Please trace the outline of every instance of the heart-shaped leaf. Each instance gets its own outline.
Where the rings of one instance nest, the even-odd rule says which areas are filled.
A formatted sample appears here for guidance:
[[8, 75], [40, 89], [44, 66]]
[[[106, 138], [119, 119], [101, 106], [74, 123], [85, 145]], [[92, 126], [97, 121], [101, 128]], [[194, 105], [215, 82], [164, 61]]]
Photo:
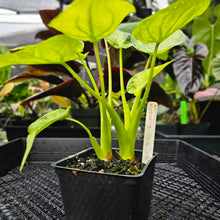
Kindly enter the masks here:
[[117, 27], [122, 21], [129, 13], [135, 12], [135, 7], [131, 4], [123, 0], [84, 0], [82, 5], [82, 0], [74, 0], [68, 7], [55, 18], [50, 22], [49, 26], [54, 28], [71, 37], [75, 39], [79, 39], [84, 41], [97, 42], [113, 33]]
[[173, 33], [182, 28], [188, 23], [196, 17], [203, 13], [210, 4], [210, 0], [195, 0], [191, 1], [185, 0], [178, 0], [166, 8], [158, 11], [154, 14], [142, 20], [134, 29], [132, 33], [132, 37], [144, 43], [160, 43], [173, 34]]
[[[161, 54], [165, 52], [175, 46], [183, 44], [187, 39], [186, 35], [180, 30], [178, 30], [166, 39], [160, 44], [158, 49], [157, 54]], [[138, 50], [149, 54], [153, 54], [156, 43], [153, 43], [145, 44], [140, 41], [134, 40], [133, 38], [133, 46]]]
[[29, 45], [18, 49], [14, 52], [10, 54], [0, 54], [0, 67], [11, 65], [22, 64], [28, 65], [41, 64], [62, 64], [68, 61], [78, 59], [83, 55], [79, 54], [83, 51], [83, 42], [70, 38], [64, 35], [57, 35], [46, 40], [35, 45]]
[[[150, 70], [149, 68], [134, 75], [129, 81], [127, 85], [127, 91], [132, 94], [136, 94], [141, 90], [142, 90], [147, 83], [148, 83], [148, 79], [150, 74]], [[154, 68], [154, 70], [153, 77], [154, 77], [159, 73], [168, 65], [173, 61], [171, 61], [161, 65], [160, 65]]]
[[192, 57], [189, 55], [185, 46], [183, 46], [177, 49], [174, 53], [173, 71], [177, 81], [180, 89], [183, 93], [184, 95], [191, 96], [196, 92], [197, 92], [200, 87], [203, 77], [203, 69], [202, 62], [208, 54], [208, 50], [206, 45], [202, 43], [199, 43], [194, 46], [194, 54]]

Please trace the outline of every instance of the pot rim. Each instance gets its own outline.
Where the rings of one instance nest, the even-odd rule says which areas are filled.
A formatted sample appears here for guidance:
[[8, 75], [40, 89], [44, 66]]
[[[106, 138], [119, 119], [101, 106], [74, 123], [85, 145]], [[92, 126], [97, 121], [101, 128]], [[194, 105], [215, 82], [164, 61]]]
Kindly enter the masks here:
[[[153, 159], [155, 159], [158, 154], [159, 153], [154, 152], [152, 157], [144, 167], [141, 172], [140, 174], [134, 175], [119, 174], [111, 173], [103, 173], [95, 171], [83, 170], [76, 168], [70, 168], [59, 165], [59, 163], [60, 163], [66, 160], [77, 156], [86, 152], [90, 150], [94, 150], [93, 147], [89, 147], [91, 148], [88, 148], [72, 155], [70, 155], [64, 158], [52, 163], [51, 166], [57, 169], [62, 169], [68, 171], [68, 170], [74, 172], [81, 172], [95, 174], [106, 175], [113, 176], [126, 177], [133, 178], [142, 177], [150, 164], [151, 163]], [[136, 149], [135, 152], [142, 152], [142, 150], [140, 150]], [[117, 149], [118, 148], [113, 148], [113, 150]]]

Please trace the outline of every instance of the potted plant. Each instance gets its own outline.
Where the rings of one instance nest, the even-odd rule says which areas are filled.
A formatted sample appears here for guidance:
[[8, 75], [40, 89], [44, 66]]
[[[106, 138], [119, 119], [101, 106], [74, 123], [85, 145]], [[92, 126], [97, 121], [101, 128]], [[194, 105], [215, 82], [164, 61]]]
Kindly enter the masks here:
[[182, 125], [188, 127], [190, 124], [196, 128], [193, 133], [198, 131], [199, 126], [204, 126], [208, 121], [209, 127], [204, 132], [207, 134], [217, 134], [219, 122], [214, 109], [218, 108], [219, 90], [219, 63], [218, 58], [219, 44], [217, 38], [219, 26], [219, 21], [218, 16], [220, 8], [220, 4], [215, 7], [211, 6], [200, 16], [193, 21], [191, 30], [186, 30], [190, 36], [188, 41], [184, 46], [180, 46], [172, 50], [171, 58], [175, 61], [166, 69], [169, 75], [167, 75], [164, 85], [162, 86], [165, 90], [173, 93], [175, 102], [174, 107], [175, 105], [174, 114], [170, 115], [178, 117], [170, 117], [169, 120], [171, 120], [175, 123], [176, 121], [181, 122], [181, 117], [176, 114], [177, 106], [180, 106], [181, 99], [187, 101], [187, 113], [188, 119], [183, 123], [187, 123], [187, 125]]
[[[10, 54], [0, 55], [0, 67], [13, 64], [62, 64], [84, 88], [88, 90], [99, 102], [101, 122], [101, 128], [100, 142], [94, 138], [88, 128], [80, 122], [67, 116], [71, 108], [55, 110], [47, 114], [29, 126], [29, 134], [27, 138], [27, 148], [21, 166], [22, 170], [35, 138], [38, 133], [51, 124], [58, 120], [67, 119], [79, 124], [87, 131], [95, 153], [101, 163], [108, 163], [115, 160], [111, 136], [111, 125], [115, 125], [117, 135], [119, 162], [129, 161], [135, 161], [136, 156], [135, 151], [136, 136], [140, 119], [148, 98], [152, 80], [169, 62], [162, 65], [155, 66], [157, 55], [175, 46], [183, 43], [187, 39], [180, 29], [194, 18], [202, 13], [209, 6], [210, 0], [200, 1], [196, 0], [189, 2], [181, 0], [174, 3], [167, 8], [157, 12], [149, 17], [144, 19], [134, 27], [132, 34], [116, 29], [127, 14], [135, 12], [134, 6], [123, 0], [75, 0], [61, 13], [50, 22], [50, 26], [62, 32], [64, 34], [55, 36], [36, 45], [26, 46]], [[61, 186], [65, 206], [66, 218], [71, 219], [84, 219], [96, 215], [95, 219], [146, 219], [149, 212], [150, 197], [152, 185], [153, 170], [155, 159], [155, 154], [144, 167], [140, 173], [133, 176], [122, 174], [105, 174], [84, 169], [62, 167], [62, 164], [68, 165], [63, 161], [56, 164], [57, 171], [60, 176], [60, 183], [69, 180], [75, 185]], [[106, 94], [103, 70], [100, 62], [99, 49], [96, 42], [105, 38], [105, 45], [108, 50], [108, 43], [119, 49], [120, 77], [120, 89], [124, 114], [122, 121], [112, 104], [112, 71], [109, 53], [107, 49], [108, 64], [108, 98]], [[132, 76], [127, 85], [127, 91], [135, 96], [133, 105], [129, 107], [125, 94], [125, 89], [123, 75], [122, 48], [132, 47], [150, 54], [147, 64], [144, 70]], [[84, 60], [87, 54], [83, 54], [83, 41], [89, 41], [93, 43], [98, 67], [101, 89], [99, 90], [95, 81]], [[70, 60], [80, 60], [88, 71], [92, 87], [82, 80], [66, 62]], [[80, 200], [75, 200], [83, 191], [76, 192], [75, 184], [79, 187], [90, 189], [85, 197], [89, 202], [86, 208], [84, 199], [79, 206], [83, 209], [73, 208]], [[69, 164], [70, 160], [80, 159], [81, 154], [66, 158]], [[86, 187], [81, 184], [80, 179], [87, 180]], [[100, 185], [103, 179], [107, 179], [103, 186]], [[148, 177], [144, 176], [145, 171], [149, 171]], [[93, 194], [95, 190], [99, 193], [97, 197]], [[71, 197], [73, 206], [69, 207]], [[121, 183], [117, 184], [116, 179], [120, 179]], [[115, 185], [113, 199], [111, 195]], [[70, 189], [78, 194], [73, 195]], [[106, 201], [100, 201], [101, 196]], [[114, 204], [115, 198], [119, 202]], [[119, 204], [124, 205], [118, 209]], [[136, 168], [141, 168], [136, 163]], [[64, 192], [66, 187], [68, 193]], [[133, 170], [134, 166], [128, 170]]]
[[174, 98], [174, 106], [173, 115], [171, 111], [171, 115], [168, 120], [175, 124], [176, 128], [178, 134], [190, 134], [192, 133], [201, 134], [205, 132], [207, 135], [209, 123], [208, 125], [201, 122], [201, 118], [199, 116], [204, 114], [199, 111], [199, 109], [197, 106], [197, 102], [194, 96], [201, 87], [203, 78], [203, 68], [202, 63], [208, 54], [208, 50], [205, 44], [201, 43], [198, 43], [192, 46], [188, 43], [177, 47], [172, 50], [171, 60], [172, 58], [174, 62], [167, 67], [166, 72], [168, 73], [165, 77], [164, 83], [162, 86], [165, 91], [172, 94]]
[[[83, 88], [63, 66], [58, 64], [46, 64], [42, 65], [29, 65], [25, 71], [20, 74], [13, 77], [6, 81], [6, 86], [20, 82], [29, 81], [35, 79], [43, 81], [39, 85], [43, 84], [44, 90], [35, 94], [20, 102], [20, 106], [28, 106], [34, 114], [33, 103], [37, 100], [41, 100], [46, 97], [51, 96], [51, 99], [63, 107], [67, 107], [70, 99], [72, 104], [71, 113], [72, 117], [80, 121], [92, 130], [92, 134], [97, 137], [99, 136], [99, 130], [100, 122], [98, 104], [97, 99]], [[122, 53], [127, 55], [124, 60], [123, 76], [126, 87], [128, 81], [135, 73], [135, 69], [140, 68], [146, 64], [146, 59], [147, 55], [134, 49], [129, 48]], [[52, 137], [54, 136], [59, 137], [63, 136], [68, 137], [82, 137], [87, 135], [84, 129], [79, 126], [75, 125], [74, 126], [67, 122], [63, 122], [61, 123], [57, 123], [50, 127], [40, 134], [41, 137]], [[120, 84], [118, 50], [120, 50], [109, 45], [109, 50], [111, 54], [112, 64], [112, 89], [115, 94], [114, 95], [113, 103], [116, 103], [115, 107], [121, 112], [121, 101], [119, 98]], [[51, 20], [61, 12], [60, 10], [40, 10], [39, 13], [43, 22], [48, 29], [37, 33], [35, 37], [44, 40], [56, 35], [61, 34], [61, 32], [48, 26]], [[21, 121], [11, 123], [5, 127], [9, 141], [18, 137], [24, 137], [28, 134], [26, 125], [30, 124], [31, 120], [23, 122], [23, 120]], [[156, 82], [153, 81], [149, 95], [149, 100], [157, 102], [170, 108], [172, 107], [172, 102], [170, 98]], [[90, 71], [92, 72], [97, 84], [100, 84], [99, 79], [95, 76], [99, 76], [96, 70], [96, 65], [94, 57], [94, 51], [93, 44], [87, 40], [84, 44], [84, 53], [88, 53], [85, 61]], [[105, 87], [106, 91], [108, 88], [108, 64], [105, 53], [103, 40], [102, 39], [100, 45], [102, 48], [102, 62], [104, 75]], [[73, 60], [74, 61], [68, 61], [68, 65], [85, 80], [90, 81], [86, 77], [81, 63]], [[132, 99], [133, 95], [126, 93], [127, 99]], [[63, 127], [63, 132], [59, 129]], [[15, 132], [18, 128], [19, 130]]]

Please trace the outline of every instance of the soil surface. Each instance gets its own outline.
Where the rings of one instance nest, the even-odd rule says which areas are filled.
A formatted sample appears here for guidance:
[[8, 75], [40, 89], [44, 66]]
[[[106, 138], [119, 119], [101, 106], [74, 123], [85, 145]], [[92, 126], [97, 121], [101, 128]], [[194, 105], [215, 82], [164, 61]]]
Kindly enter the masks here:
[[69, 168], [71, 168], [83, 170], [94, 171], [102, 173], [112, 173], [116, 174], [135, 175], [140, 174], [145, 164], [140, 163], [140, 158], [136, 158], [136, 160], [135, 161], [127, 160], [122, 160], [116, 151], [113, 152], [113, 157], [111, 161], [106, 161], [98, 159], [95, 153], [90, 154], [92, 155], [87, 156], [83, 156], [79, 155], [76, 157], [67, 160], [65, 166]]

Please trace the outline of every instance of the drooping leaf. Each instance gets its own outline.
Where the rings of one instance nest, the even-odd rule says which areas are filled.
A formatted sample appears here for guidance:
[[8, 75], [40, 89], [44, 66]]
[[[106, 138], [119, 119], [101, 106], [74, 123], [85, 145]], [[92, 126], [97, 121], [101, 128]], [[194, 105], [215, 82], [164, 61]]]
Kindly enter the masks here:
[[202, 14], [210, 4], [210, 0], [194, 0], [190, 1], [184, 0], [178, 0], [166, 8], [158, 11], [154, 14], [142, 20], [134, 29], [132, 33], [132, 37], [144, 43], [160, 43], [170, 36], [175, 32], [180, 29], [181, 29], [188, 23], [196, 17]]
[[64, 35], [57, 35], [46, 40], [35, 45], [30, 45], [20, 48], [14, 52], [10, 54], [0, 54], [0, 67], [11, 65], [22, 64], [28, 65], [41, 64], [62, 64], [68, 61], [79, 59], [81, 55], [80, 54], [83, 50], [83, 42], [76, 40], [70, 38]]
[[29, 135], [27, 137], [26, 148], [25, 153], [23, 157], [20, 169], [21, 172], [31, 149], [33, 145], [35, 138], [40, 132], [55, 122], [60, 120], [64, 120], [69, 114], [70, 108], [69, 106], [66, 110], [62, 109], [58, 109], [48, 113], [40, 118], [34, 122], [28, 127], [28, 131]]
[[[150, 72], [150, 69], [148, 68], [134, 75], [129, 81], [127, 85], [127, 91], [132, 94], [136, 94], [146, 86], [146, 84], [147, 84]], [[159, 73], [168, 65], [173, 61], [171, 61], [164, 64], [158, 66], [154, 68], [154, 70], [153, 77], [154, 77]]]
[[41, 99], [45, 97], [53, 95], [66, 97], [72, 100], [76, 100], [74, 99], [77, 98], [81, 96], [83, 90], [79, 83], [75, 79], [71, 79], [64, 82], [55, 87], [52, 88], [45, 91], [32, 96], [21, 102], [21, 105], [26, 106], [24, 105], [28, 105], [31, 102], [36, 100]]
[[[161, 43], [159, 46], [157, 53], [158, 54], [162, 54], [173, 47], [179, 45], [183, 44], [186, 40], [187, 38], [185, 34], [180, 30], [178, 30], [175, 32]], [[156, 43], [153, 43], [145, 44], [140, 41], [136, 40], [133, 39], [133, 45], [136, 49], [145, 53], [152, 54], [153, 54]]]
[[179, 47], [174, 53], [173, 58], [174, 56], [173, 68], [174, 74], [178, 83], [180, 89], [183, 93], [184, 95], [191, 96], [200, 88], [203, 77], [203, 69], [202, 62], [208, 54], [208, 50], [205, 44], [201, 43], [197, 43], [194, 47], [194, 55], [191, 57], [188, 53], [186, 47], [184, 46]]
[[83, 5], [81, 0], [74, 0], [68, 7], [55, 18], [50, 22], [49, 26], [54, 28], [71, 37], [75, 39], [79, 39], [84, 41], [97, 42], [113, 33], [116, 28], [129, 13], [135, 12], [135, 7], [131, 4], [123, 0], [84, 0]]

